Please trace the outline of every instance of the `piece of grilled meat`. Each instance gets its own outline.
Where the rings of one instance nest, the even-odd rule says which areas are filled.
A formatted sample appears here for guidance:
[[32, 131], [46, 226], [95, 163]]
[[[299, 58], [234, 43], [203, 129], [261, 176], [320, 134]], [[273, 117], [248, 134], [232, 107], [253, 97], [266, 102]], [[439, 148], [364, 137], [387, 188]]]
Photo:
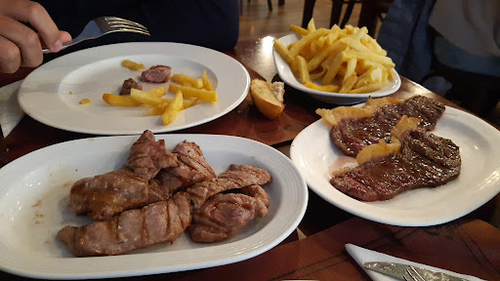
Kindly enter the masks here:
[[270, 203], [268, 195], [262, 187], [258, 185], [252, 185], [241, 189], [241, 193], [220, 193], [213, 196], [199, 209], [193, 213], [193, 222], [189, 229], [189, 233], [192, 240], [196, 242], [209, 243], [215, 242], [227, 239], [243, 228], [257, 216], [262, 217], [267, 215]]
[[346, 118], [341, 120], [338, 126], [331, 127], [330, 137], [337, 148], [342, 151], [345, 155], [354, 157], [366, 146], [378, 143], [382, 139], [389, 140], [391, 130], [401, 119], [404, 115], [417, 118], [421, 120], [419, 127], [428, 130], [432, 130], [445, 110], [445, 106], [424, 96], [415, 96], [401, 103], [386, 104], [377, 109], [372, 117], [362, 118]]
[[366, 201], [387, 200], [406, 190], [421, 187], [435, 187], [443, 184], [455, 178], [460, 174], [461, 164], [461, 159], [458, 146], [448, 139], [440, 137], [422, 130], [412, 130], [404, 133], [402, 138], [400, 151], [383, 157], [372, 160], [354, 168], [348, 168], [334, 172], [330, 181], [334, 187], [351, 196]]
[[253, 185], [263, 185], [273, 180], [266, 170], [248, 165], [231, 165], [229, 170], [214, 178], [200, 182], [185, 190], [177, 192], [167, 200], [153, 203], [141, 209], [128, 210], [110, 219], [79, 227], [69, 226], [64, 227], [58, 232], [57, 236], [75, 256], [117, 255], [135, 249], [147, 247], [158, 243], [173, 242], [190, 225], [193, 210], [200, 208], [208, 198], [220, 192], [233, 189], [237, 189]]

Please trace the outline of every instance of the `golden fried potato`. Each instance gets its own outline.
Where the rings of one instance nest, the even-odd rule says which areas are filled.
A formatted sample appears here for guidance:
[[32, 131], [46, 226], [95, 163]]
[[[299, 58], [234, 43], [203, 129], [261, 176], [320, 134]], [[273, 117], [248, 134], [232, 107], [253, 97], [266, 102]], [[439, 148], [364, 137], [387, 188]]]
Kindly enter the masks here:
[[199, 99], [199, 100], [207, 102], [215, 102], [218, 100], [217, 93], [216, 91], [210, 91], [203, 89], [198, 89], [184, 86], [176, 84], [170, 84], [169, 87], [169, 91], [172, 92], [177, 92], [181, 91], [184, 96], [186, 97]]
[[105, 93], [102, 98], [107, 104], [115, 106], [122, 106], [126, 107], [131, 106], [135, 106], [141, 104], [141, 103], [137, 101], [130, 96], [125, 96], [114, 94]]
[[145, 69], [145, 66], [142, 64], [137, 63], [127, 59], [125, 61], [124, 59], [121, 63], [122, 66], [131, 70], [141, 70]]

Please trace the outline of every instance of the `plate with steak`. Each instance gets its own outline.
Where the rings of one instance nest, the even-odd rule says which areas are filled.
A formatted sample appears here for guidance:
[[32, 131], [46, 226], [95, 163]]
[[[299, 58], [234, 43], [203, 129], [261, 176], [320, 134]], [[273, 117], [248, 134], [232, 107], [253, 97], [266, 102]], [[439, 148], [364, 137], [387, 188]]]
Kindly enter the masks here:
[[[325, 116], [305, 129], [296, 137], [291, 146], [291, 158], [301, 172], [311, 189], [326, 201], [350, 213], [373, 221], [400, 226], [428, 226], [444, 223], [466, 215], [490, 200], [500, 191], [500, 179], [496, 176], [500, 171], [498, 160], [500, 156], [500, 132], [489, 124], [470, 114], [451, 107], [444, 107], [438, 118], [426, 119], [435, 121], [427, 123], [416, 117], [402, 117], [401, 111], [385, 108], [386, 116], [396, 117], [399, 121], [391, 123], [393, 128], [385, 130], [386, 123], [382, 122], [381, 130], [377, 132], [378, 141], [373, 141], [375, 130], [365, 130], [363, 139], [371, 136], [373, 144], [367, 144], [360, 140], [361, 132], [356, 133], [352, 129], [353, 120], [347, 121], [342, 110], [333, 111], [338, 118], [328, 124], [324, 123]], [[358, 118], [372, 118], [380, 113], [367, 113], [366, 106], [361, 110], [358, 106], [353, 110]], [[369, 128], [378, 122], [363, 120], [364, 128]], [[344, 132], [345, 137], [333, 142], [332, 136], [337, 136], [339, 131]], [[355, 150], [345, 147], [356, 147], [361, 144], [365, 147]], [[347, 126], [342, 129], [335, 126]], [[406, 122], [406, 126], [400, 126]]]
[[[40, 66], [26, 77], [19, 90], [18, 101], [24, 112], [41, 123], [57, 128], [76, 132], [103, 135], [124, 135], [141, 134], [146, 128], [155, 133], [177, 131], [209, 122], [226, 114], [237, 107], [245, 98], [249, 90], [250, 80], [248, 72], [238, 61], [227, 55], [211, 49], [186, 44], [163, 42], [135, 42], [115, 44], [86, 49], [65, 55]], [[173, 99], [176, 93], [167, 90], [172, 83], [170, 77], [176, 74], [181, 74], [200, 79], [205, 71], [213, 89], [217, 94], [218, 101], [212, 102], [199, 102], [194, 106], [181, 111], [175, 121], [165, 126], [159, 116], [149, 115], [146, 105], [133, 106], [133, 99], [130, 106], [112, 106], [103, 100], [103, 94], [123, 95], [123, 99], [130, 96], [131, 89], [138, 89], [146, 92], [154, 88], [164, 87], [167, 91], [163, 99]], [[145, 69], [132, 69], [122, 66], [122, 62], [126, 60], [142, 64]], [[79, 103], [86, 99], [91, 101], [86, 104]]]
[[140, 137], [132, 136], [98, 137], [61, 143], [38, 150], [19, 158], [0, 169], [0, 219], [3, 229], [0, 236], [1, 257], [0, 266], [4, 271], [19, 275], [47, 279], [83, 279], [120, 277], [173, 272], [211, 267], [242, 261], [264, 253], [281, 242], [294, 231], [304, 215], [308, 199], [307, 184], [294, 164], [281, 152], [262, 143], [240, 137], [194, 134], [155, 135], [150, 131], [144, 131]]

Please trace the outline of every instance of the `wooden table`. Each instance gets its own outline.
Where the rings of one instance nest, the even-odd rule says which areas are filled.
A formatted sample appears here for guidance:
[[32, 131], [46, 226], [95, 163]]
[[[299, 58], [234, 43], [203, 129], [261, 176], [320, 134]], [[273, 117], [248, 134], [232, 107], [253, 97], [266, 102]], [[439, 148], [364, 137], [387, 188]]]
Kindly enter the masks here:
[[[308, 209], [297, 230], [278, 246], [267, 252], [251, 259], [237, 263], [213, 268], [174, 273], [124, 278], [119, 280], [274, 280], [297, 279], [340, 280], [370, 280], [364, 272], [345, 251], [344, 243], [351, 243], [367, 248], [404, 258], [491, 280], [500, 280], [500, 231], [484, 221], [490, 219], [498, 199], [493, 199], [482, 207], [463, 218], [440, 226], [415, 228], [389, 226], [355, 217], [337, 208], [318, 197], [313, 192], [309, 192]], [[319, 118], [314, 112], [315, 108], [329, 106], [311, 99], [302, 93], [287, 87], [285, 99], [286, 105], [284, 113], [279, 119], [271, 121], [264, 118], [256, 109], [249, 97], [237, 108], [227, 115], [209, 123], [181, 131], [188, 133], [202, 133], [225, 134], [246, 137], [261, 141], [280, 149], [286, 149], [297, 134], [304, 128]], [[4, 139], [9, 150], [7, 161], [11, 161], [37, 149], [59, 142], [91, 136], [84, 134], [69, 132], [49, 127], [25, 116], [17, 127]], [[252, 78], [260, 78], [268, 80], [278, 80], [271, 55], [272, 37], [267, 37], [260, 40], [239, 42], [234, 51], [227, 53], [246, 66]], [[409, 80], [402, 77], [402, 86], [394, 96], [406, 98], [415, 95], [425, 95], [451, 106], [455, 105]], [[26, 76], [31, 70], [22, 70], [13, 75], [0, 75], [0, 86], [19, 80]], [[27, 279], [1, 272], [0, 280], [25, 280]]]

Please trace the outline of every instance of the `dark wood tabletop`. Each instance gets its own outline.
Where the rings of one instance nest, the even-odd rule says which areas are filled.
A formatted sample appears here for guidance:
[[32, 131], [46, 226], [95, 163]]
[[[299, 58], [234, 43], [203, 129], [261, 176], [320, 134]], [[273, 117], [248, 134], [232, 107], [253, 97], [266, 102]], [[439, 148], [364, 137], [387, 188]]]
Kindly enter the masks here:
[[[122, 278], [120, 280], [270, 280], [310, 279], [325, 280], [371, 280], [345, 250], [344, 243], [350, 243], [407, 259], [440, 267], [489, 280], [500, 280], [500, 231], [487, 223], [500, 200], [495, 198], [467, 216], [439, 226], [414, 228], [390, 226], [358, 218], [337, 208], [310, 191], [307, 211], [295, 232], [273, 249], [256, 257], [238, 263], [199, 270]], [[320, 118], [314, 113], [317, 108], [330, 106], [315, 100], [296, 90], [286, 86], [284, 114], [275, 120], [267, 120], [254, 106], [249, 95], [240, 106], [228, 114], [208, 123], [175, 133], [200, 133], [223, 134], [246, 137], [260, 141], [277, 148], [289, 146], [294, 137], [304, 128]], [[8, 150], [6, 163], [41, 148], [65, 141], [94, 136], [86, 134], [65, 131], [47, 126], [26, 115], [4, 140]], [[258, 40], [239, 42], [234, 50], [226, 53], [246, 66], [252, 79], [279, 80], [272, 59], [272, 36]], [[402, 76], [402, 86], [393, 96], [406, 98], [416, 95], [424, 95], [454, 107], [458, 106]], [[12, 75], [0, 74], [0, 86], [23, 79], [32, 69], [23, 69]], [[26, 278], [0, 272], [0, 280], [27, 280]]]

